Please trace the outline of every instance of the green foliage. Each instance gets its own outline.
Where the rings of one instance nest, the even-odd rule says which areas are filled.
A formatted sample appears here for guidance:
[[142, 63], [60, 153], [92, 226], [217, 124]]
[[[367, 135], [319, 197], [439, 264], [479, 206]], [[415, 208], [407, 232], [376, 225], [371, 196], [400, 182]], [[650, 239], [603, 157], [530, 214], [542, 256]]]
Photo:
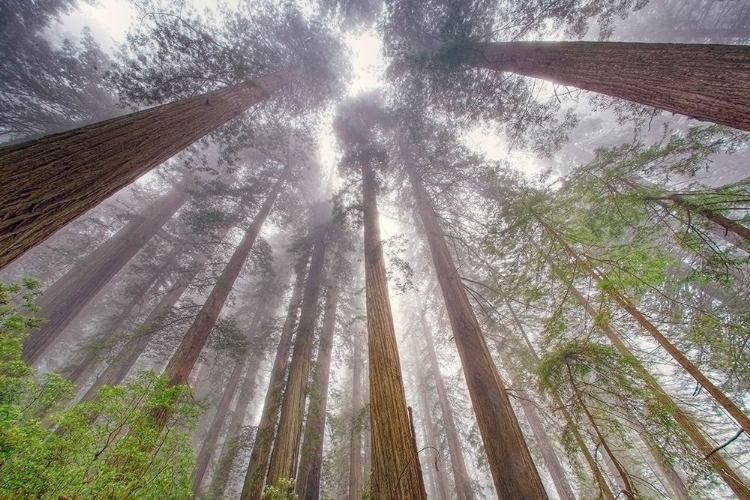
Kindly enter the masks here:
[[297, 500], [297, 496], [294, 492], [294, 483], [291, 479], [285, 478], [280, 478], [274, 485], [267, 485], [264, 489], [262, 499], [265, 500]]
[[[32, 314], [37, 311], [33, 301], [38, 295], [39, 283], [25, 279], [21, 284], [0, 285], [0, 377], [0, 491], [0, 498], [25, 498], [86, 500], [91, 498], [180, 499], [190, 497], [190, 478], [194, 463], [189, 436], [199, 410], [186, 386], [169, 386], [166, 378], [145, 371], [135, 381], [123, 386], [101, 388], [98, 399], [60, 411], [61, 404], [73, 397], [72, 384], [55, 373], [39, 377], [21, 360], [22, 342], [38, 321]], [[170, 415], [165, 431], [154, 425], [154, 417], [160, 411]]]

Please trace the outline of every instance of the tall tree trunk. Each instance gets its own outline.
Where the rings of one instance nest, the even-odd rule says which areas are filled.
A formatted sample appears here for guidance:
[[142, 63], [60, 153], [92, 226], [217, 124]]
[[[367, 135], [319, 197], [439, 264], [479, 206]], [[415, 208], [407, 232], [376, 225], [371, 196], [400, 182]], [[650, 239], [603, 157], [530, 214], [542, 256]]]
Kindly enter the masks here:
[[262, 358], [256, 355], [249, 365], [254, 368], [248, 371], [242, 382], [242, 386], [237, 397], [237, 401], [229, 425], [227, 435], [221, 450], [221, 454], [212, 478], [210, 489], [214, 498], [225, 498], [225, 491], [228, 484], [235, 459], [240, 449], [243, 426], [251, 401], [254, 396], [256, 386], [255, 382]]
[[[553, 391], [552, 397], [555, 409], [561, 412], [565, 421], [588, 465], [596, 481], [601, 496], [606, 500], [615, 500], [615, 497], [604, 475], [595, 459], [591, 454], [585, 441], [578, 427], [558, 394]], [[538, 366], [541, 360], [530, 340], [522, 324], [509, 300], [505, 297], [504, 301], [512, 317], [515, 324], [536, 364]]]
[[723, 238], [727, 238], [727, 233], [731, 232], [742, 240], [741, 246], [746, 250], [750, 250], [750, 229], [714, 210], [702, 207], [690, 201], [687, 196], [676, 193], [671, 193], [666, 196], [666, 200], [682, 208], [687, 211], [696, 213], [715, 224], [723, 229], [724, 234]]
[[467, 64], [477, 67], [529, 76], [637, 102], [690, 117], [714, 122], [750, 132], [750, 47], [735, 45], [590, 42], [501, 42], [480, 44], [467, 51]]
[[[436, 433], [436, 428], [432, 417], [431, 406], [428, 397], [428, 391], [423, 389], [419, 391], [423, 417], [423, 430], [425, 445], [429, 451], [429, 455], [433, 457], [440, 454], [440, 449]], [[451, 496], [448, 492], [449, 490], [445, 480], [446, 476], [442, 473], [435, 470], [435, 466], [437, 462], [437, 458], [434, 460], [428, 460], [427, 465], [428, 475], [432, 483], [432, 488], [435, 495], [439, 500], [450, 500]], [[456, 492], [461, 491], [461, 487], [460, 482], [455, 482]], [[418, 357], [415, 352], [415, 358], [418, 359]], [[456, 479], [454, 474], [454, 480]]]
[[300, 314], [300, 319], [280, 411], [279, 422], [270, 459], [267, 483], [272, 486], [282, 478], [294, 480], [296, 475], [308, 385], [315, 330], [318, 316], [318, 303], [323, 277], [327, 239], [327, 222], [322, 226], [317, 225], [312, 229], [316, 232], [309, 271], [305, 287]]
[[[168, 272], [172, 271], [181, 249], [175, 248], [151, 276], [139, 283], [134, 294], [126, 305], [106, 327], [91, 340], [95, 342], [104, 338], [117, 335], [121, 330], [135, 308], [142, 303], [146, 295], [153, 287], [157, 287]], [[68, 377], [78, 390], [96, 364], [101, 360], [102, 352], [98, 347], [88, 349], [83, 359], [79, 361], [71, 371]]]
[[583, 411], [590, 426], [593, 430], [596, 436], [599, 445], [603, 448], [606, 455], [605, 457], [614, 468], [613, 472], [617, 479], [622, 489], [622, 493], [630, 500], [635, 500], [636, 491], [633, 487], [628, 473], [613, 453], [608, 443], [587, 406], [567, 364], [566, 363], [567, 374], [576, 400], [578, 404]]
[[335, 328], [336, 314], [339, 297], [339, 287], [338, 283], [332, 283], [327, 296], [324, 313], [324, 318], [313, 379], [316, 385], [316, 390], [310, 395], [301, 452], [300, 464], [297, 475], [296, 494], [300, 500], [317, 500], [320, 496], [320, 484], [322, 469], [324, 437], [332, 352], [332, 345]]
[[584, 269], [595, 282], [600, 285], [602, 290], [608, 295], [654, 338], [660, 346], [692, 376], [734, 419], [746, 433], [750, 436], [750, 418], [742, 412], [738, 406], [715, 385], [675, 346], [639, 311], [633, 303], [612, 286], [604, 286], [605, 275], [597, 269], [584, 257], [575, 252], [560, 235], [545, 223], [539, 216], [535, 215], [536, 219], [540, 222], [550, 236], [561, 245], [569, 256]]
[[253, 446], [241, 495], [241, 500], [260, 500], [262, 495], [272, 445], [282, 400], [293, 335], [302, 299], [303, 291], [309, 256], [307, 252], [300, 258], [296, 268], [296, 279], [275, 357], [270, 377], [260, 421], [257, 429]]
[[[193, 498], [198, 498], [203, 478], [209, 466], [217, 444], [221, 430], [226, 420], [226, 415], [237, 390], [242, 375], [252, 356], [255, 363], [246, 369], [249, 374], [258, 371], [260, 360], [248, 353], [240, 359], [236, 360], [230, 376], [221, 388], [222, 395], [211, 423], [204, 438], [197, 456], [192, 478]], [[256, 310], [251, 323], [246, 333], [248, 342], [260, 335], [258, 329], [261, 319], [266, 315], [269, 308], [268, 300], [264, 300], [263, 304], [259, 305]], [[269, 287], [264, 285], [263, 291], [267, 291]], [[268, 296], [264, 292], [263, 297]]]
[[354, 341], [352, 363], [352, 416], [350, 420], [351, 425], [350, 446], [350, 463], [348, 486], [348, 500], [361, 500], [361, 493], [363, 488], [362, 479], [362, 424], [361, 420], [362, 406], [362, 358], [361, 349], [358, 336], [354, 336]]
[[138, 336], [129, 340], [112, 360], [105, 370], [99, 375], [83, 397], [81, 401], [90, 401], [95, 399], [99, 388], [104, 385], [118, 385], [123, 381], [160, 327], [165, 317], [172, 309], [186, 291], [192, 282], [205, 266], [207, 259], [205, 252], [195, 257], [189, 265], [185, 273], [181, 275], [173, 286], [160, 300], [137, 330]]
[[426, 342], [431, 371], [435, 382], [447, 437], [456, 492], [458, 500], [474, 500], [474, 495], [471, 480], [466, 467], [460, 440], [454, 418], [452, 409], [448, 400], [447, 389], [440, 370], [432, 334], [426, 322], [426, 312], [422, 308], [420, 320], [422, 332]]
[[469, 301], [434, 211], [413, 165], [408, 164], [407, 169], [422, 222], [426, 233], [438, 279], [458, 350], [476, 417], [499, 499], [508, 500], [524, 498], [543, 499], [547, 496], [526, 444], [503, 383], [493, 361], [476, 317]]
[[[367, 416], [367, 426], [364, 430], [363, 441], [363, 466], [364, 484], [366, 489], [369, 489], [371, 484], [372, 468], [372, 437], [371, 426], [369, 418], [370, 413], [369, 411], [362, 417]], [[369, 409], [370, 403], [369, 365], [363, 367], [364, 378], [363, 383], [363, 396], [364, 406]]]
[[421, 479], [419, 458], [412, 444], [398, 350], [388, 292], [386, 272], [381, 240], [377, 202], [375, 173], [369, 161], [365, 160], [362, 165], [363, 187], [364, 239], [367, 317], [369, 356], [370, 415], [372, 452], [371, 489], [376, 500], [395, 499], [423, 500], [427, 497]]
[[230, 292], [246, 261], [252, 249], [254, 243], [279, 194], [288, 175], [288, 170], [285, 170], [273, 187], [253, 221], [246, 231], [243, 238], [235, 250], [212, 290], [188, 331], [167, 365], [165, 372], [171, 385], [186, 384], [190, 373], [201, 352]]
[[290, 69], [172, 103], [147, 109], [76, 129], [0, 149], [0, 176], [4, 181], [0, 188], [0, 269], [71, 221], [191, 144], [293, 81], [298, 75], [298, 69]]
[[[638, 375], [657, 399], [665, 408], [688, 436], [703, 456], [709, 455], [707, 460], [715, 471], [740, 500], [750, 500], [750, 487], [744, 483], [741, 477], [725, 460], [718, 452], [712, 453], [714, 447], [689, 415], [685, 413], [661, 386], [658, 382], [638, 360], [621, 339], [618, 333], [610, 326], [603, 324], [598, 326], [605, 334], [621, 355], [633, 361], [632, 365]], [[579, 291], [575, 287], [571, 286], [568, 291], [592, 319], [597, 317], [597, 312]], [[679, 490], [681, 486], [677, 484], [672, 487]], [[558, 274], [556, 267], [552, 266], [553, 271]]]
[[38, 362], [48, 348], [55, 343], [63, 331], [78, 314], [164, 225], [185, 202], [188, 197], [188, 181], [183, 181], [142, 212], [142, 216], [129, 222], [114, 235], [48, 288], [37, 302], [41, 310], [41, 315], [48, 320], [37, 331], [32, 333], [23, 345], [23, 358], [29, 365]]

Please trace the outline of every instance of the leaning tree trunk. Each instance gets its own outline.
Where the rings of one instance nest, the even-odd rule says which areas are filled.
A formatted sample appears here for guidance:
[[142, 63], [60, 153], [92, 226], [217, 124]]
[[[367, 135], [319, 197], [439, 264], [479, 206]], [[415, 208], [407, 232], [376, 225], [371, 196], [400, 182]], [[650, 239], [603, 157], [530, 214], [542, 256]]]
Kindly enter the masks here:
[[286, 374], [292, 342], [292, 338], [297, 321], [297, 316], [301, 304], [309, 254], [306, 252], [300, 259], [296, 268], [296, 279], [271, 372], [260, 421], [257, 430], [241, 494], [241, 500], [261, 500], [264, 482], [282, 400]]
[[254, 243], [282, 188], [289, 171], [285, 170], [270, 192], [253, 221], [246, 231], [243, 238], [237, 247], [223, 271], [216, 281], [215, 285], [182, 341], [168, 363], [165, 372], [170, 385], [186, 384], [189, 376], [212, 330], [224, 304], [252, 249]]
[[[659, 402], [670, 414], [678, 425], [687, 435], [701, 453], [711, 465], [715, 472], [720, 476], [740, 500], [750, 500], [750, 487], [744, 483], [741, 477], [712, 446], [708, 439], [690, 416], [683, 411], [661, 386], [658, 382], [638, 360], [621, 339], [618, 333], [610, 326], [605, 323], [598, 326], [605, 334], [621, 355], [633, 361], [632, 365], [638, 375], [652, 392]], [[592, 319], [598, 317], [597, 312], [579, 291], [575, 287], [571, 286], [568, 291]], [[677, 483], [672, 485], [678, 492], [682, 487]], [[555, 266], [552, 266], [553, 271], [559, 275]], [[656, 457], [658, 462], [660, 457]], [[671, 478], [668, 473], [667, 478]]]
[[188, 181], [183, 181], [141, 213], [145, 215], [131, 221], [67, 273], [48, 288], [37, 302], [41, 310], [41, 316], [48, 320], [25, 341], [23, 348], [23, 358], [29, 365], [38, 362], [48, 348], [55, 343], [65, 328], [81, 311], [164, 225], [185, 202], [188, 197]]
[[316, 234], [308, 276], [303, 297], [298, 328], [281, 406], [279, 422], [270, 459], [267, 484], [274, 485], [283, 477], [293, 481], [296, 475], [308, 385], [311, 360], [314, 343], [314, 336], [318, 315], [318, 302], [323, 276], [327, 238], [327, 222], [315, 228]]
[[[248, 353], [236, 361], [228, 379], [219, 390], [223, 391], [222, 395], [209, 427], [199, 450], [196, 460], [196, 464], [193, 470], [192, 483], [193, 499], [198, 498], [202, 482], [210, 464], [212, 458], [231, 403], [234, 398], [243, 373], [252, 355]], [[246, 332], [247, 341], [250, 342], [259, 336], [258, 328], [262, 317], [266, 315], [269, 308], [268, 300], [260, 299], [264, 302], [256, 308], [253, 319]], [[248, 375], [259, 370], [259, 362], [258, 357], [253, 357], [254, 365], [250, 365], [247, 369]], [[267, 291], [269, 287], [264, 285], [263, 290]], [[266, 293], [261, 294], [265, 297]]]
[[425, 190], [412, 165], [406, 166], [427, 238], [466, 380], [498, 496], [504, 500], [514, 500], [520, 498], [547, 498], [543, 485], [530, 454], [501, 378], [492, 359], [477, 319], [472, 308], [438, 222]]
[[352, 363], [352, 416], [350, 420], [351, 429], [349, 454], [350, 456], [349, 464], [348, 489], [348, 500], [361, 500], [362, 488], [362, 425], [361, 421], [362, 405], [362, 365], [360, 341], [359, 337], [355, 335], [353, 339], [354, 344], [353, 348]]
[[[615, 500], [615, 496], [606, 480], [605, 476], [595, 459], [591, 454], [585, 441], [575, 421], [560, 397], [556, 392], [551, 392], [555, 410], [561, 412], [568, 428], [573, 435], [577, 445], [590, 468], [595, 479], [601, 496], [606, 500]], [[526, 332], [509, 300], [505, 297], [504, 301], [511, 315], [516, 326], [537, 366], [540, 364], [541, 360], [530, 340]]]
[[[162, 280], [173, 268], [181, 249], [176, 247], [166, 258], [153, 274], [137, 285], [135, 293], [127, 304], [106, 327], [91, 340], [95, 342], [102, 340], [107, 337], [118, 335], [135, 308], [141, 304], [149, 291], [153, 288], [157, 288]], [[69, 371], [68, 379], [73, 383], [77, 390], [80, 390], [82, 384], [96, 365], [101, 360], [102, 354], [101, 350], [97, 348], [89, 348], [83, 359], [78, 362], [73, 369]]]
[[430, 362], [430, 369], [435, 382], [447, 437], [453, 475], [458, 500], [474, 500], [471, 478], [467, 471], [461, 444], [452, 410], [448, 398], [447, 389], [439, 365], [432, 334], [426, 323], [425, 312], [423, 308], [420, 319], [421, 329], [426, 342], [428, 355]]
[[310, 395], [301, 452], [300, 464], [297, 472], [296, 493], [300, 500], [317, 500], [320, 496], [320, 484], [322, 469], [324, 437], [332, 352], [332, 348], [339, 294], [339, 284], [333, 283], [329, 289], [324, 311], [324, 320], [319, 345], [314, 375], [315, 391]]
[[560, 235], [545, 223], [536, 213], [535, 217], [554, 240], [559, 243], [570, 257], [588, 273], [591, 278], [595, 281], [608, 296], [623, 309], [656, 340], [658, 344], [704, 388], [714, 399], [717, 403], [725, 409], [746, 433], [750, 436], [750, 418], [720, 389], [715, 385], [673, 344], [662, 334], [660, 330], [643, 315], [632, 302], [623, 295], [614, 287], [605, 283], [606, 276], [592, 265], [589, 260], [575, 252]]
[[421, 500], [426, 499], [417, 450], [413, 447], [405, 397], [397, 344], [388, 292], [385, 265], [380, 235], [379, 218], [377, 205], [375, 173], [369, 161], [364, 161], [362, 167], [363, 185], [364, 238], [366, 293], [369, 363], [370, 411], [372, 457], [371, 491], [376, 500], [399, 499]]
[[0, 177], [4, 181], [0, 187], [0, 269], [71, 221], [191, 144], [293, 81], [299, 73], [297, 69], [290, 69], [193, 97], [57, 134], [0, 149]]
[[501, 42], [479, 44], [466, 51], [465, 63], [476, 67], [518, 74], [621, 98], [691, 117], [750, 131], [750, 47], [738, 45], [588, 42]]

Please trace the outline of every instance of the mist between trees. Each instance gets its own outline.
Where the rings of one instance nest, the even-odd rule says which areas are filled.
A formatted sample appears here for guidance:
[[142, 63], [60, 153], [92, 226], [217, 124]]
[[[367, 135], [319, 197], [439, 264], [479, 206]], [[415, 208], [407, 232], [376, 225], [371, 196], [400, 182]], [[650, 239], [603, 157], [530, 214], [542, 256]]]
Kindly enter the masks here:
[[[96, 4], [51, 0], [0, 4], [0, 283], [0, 497], [55, 499], [440, 499], [750, 499], [750, 3], [712, 0], [336, 1], [315, 2], [138, 0]], [[109, 10], [134, 14], [121, 40], [107, 40], [99, 24]]]

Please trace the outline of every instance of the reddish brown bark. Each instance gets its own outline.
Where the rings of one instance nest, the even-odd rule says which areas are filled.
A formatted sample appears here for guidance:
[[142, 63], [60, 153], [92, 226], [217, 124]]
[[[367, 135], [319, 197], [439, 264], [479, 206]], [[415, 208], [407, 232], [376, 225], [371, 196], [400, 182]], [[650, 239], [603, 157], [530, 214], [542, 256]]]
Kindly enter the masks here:
[[267, 484], [275, 484], [281, 477], [293, 480], [296, 476], [305, 407], [305, 400], [307, 395], [312, 353], [314, 345], [314, 336], [318, 315], [318, 305], [324, 270], [327, 226], [314, 228], [317, 232], [312, 252], [310, 267], [305, 287], [296, 337], [280, 412], [279, 422], [270, 459]]
[[375, 174], [369, 161], [365, 160], [362, 165], [363, 185], [364, 232], [365, 269], [369, 361], [370, 413], [372, 458], [371, 488], [373, 497], [378, 500], [393, 499], [424, 500], [425, 496], [421, 482], [419, 458], [412, 444], [398, 350], [387, 286], [387, 280], [380, 233]]
[[65, 132], [0, 149], [0, 177], [4, 181], [0, 189], [0, 269], [71, 221], [213, 130], [266, 98], [295, 79], [299, 71], [292, 69], [264, 76], [251, 81]]
[[189, 376], [202, 350], [227, 298], [249, 255], [255, 241], [281, 190], [288, 174], [287, 169], [276, 183], [267, 197], [221, 274], [218, 278], [215, 285], [185, 336], [167, 365], [165, 372], [171, 385], [187, 384]]
[[64, 330], [76, 316], [130, 260], [163, 226], [186, 201], [188, 197], [188, 181], [184, 181], [143, 211], [143, 216], [131, 221], [46, 290], [37, 303], [41, 309], [41, 315], [48, 320], [24, 342], [23, 357], [27, 363], [34, 364], [40, 360], [46, 350], [55, 343]]
[[440, 370], [432, 334], [426, 323], [425, 311], [423, 309], [420, 320], [422, 332], [426, 342], [431, 371], [435, 382], [447, 437], [453, 475], [458, 500], [474, 500], [474, 495], [471, 480], [466, 467], [460, 440], [447, 393], [447, 389]]
[[295, 492], [300, 500], [317, 500], [320, 496], [320, 483], [322, 470], [323, 452], [323, 447], [331, 363], [332, 347], [338, 302], [339, 290], [337, 284], [333, 284], [329, 289], [324, 312], [324, 319], [313, 378], [315, 385], [314, 392], [310, 395], [302, 445]]
[[637, 102], [690, 117], [714, 122], [750, 132], [750, 47], [737, 45], [588, 42], [503, 42], [478, 45], [467, 52], [467, 63], [477, 67], [529, 76]]
[[547, 496], [526, 444], [502, 380], [492, 359], [477, 319], [469, 301], [434, 211], [421, 181], [411, 165], [407, 165], [407, 171], [430, 248], [434, 265], [458, 350], [472, 403], [499, 498], [506, 500], [525, 498], [543, 499]]
[[275, 357], [270, 377], [260, 421], [257, 429], [254, 443], [241, 495], [241, 500], [260, 500], [262, 494], [276, 426], [282, 401], [286, 374], [292, 342], [293, 333], [296, 325], [298, 312], [301, 304], [309, 254], [304, 254], [297, 266], [297, 274], [296, 279]]
[[[228, 379], [221, 387], [222, 396], [218, 404], [210, 425], [205, 435], [197, 456], [192, 478], [193, 498], [198, 498], [202, 482], [210, 464], [212, 458], [231, 403], [234, 398], [242, 376], [249, 361], [254, 363], [247, 368], [247, 374], [245, 378], [254, 378], [253, 373], [257, 373], [259, 366], [259, 361], [255, 355], [250, 360], [252, 354], [248, 354], [236, 361]], [[252, 322], [247, 329], [247, 340], [250, 341], [259, 335], [258, 328], [261, 318], [265, 316], [269, 307], [266, 301], [256, 309]], [[265, 290], [269, 289], [266, 285]]]
[[665, 198], [676, 205], [684, 209], [698, 214], [722, 228], [725, 233], [729, 232], [733, 233], [743, 240], [742, 245], [745, 249], [750, 249], [750, 229], [727, 217], [713, 210], [701, 207], [695, 204], [684, 195], [672, 193]]

